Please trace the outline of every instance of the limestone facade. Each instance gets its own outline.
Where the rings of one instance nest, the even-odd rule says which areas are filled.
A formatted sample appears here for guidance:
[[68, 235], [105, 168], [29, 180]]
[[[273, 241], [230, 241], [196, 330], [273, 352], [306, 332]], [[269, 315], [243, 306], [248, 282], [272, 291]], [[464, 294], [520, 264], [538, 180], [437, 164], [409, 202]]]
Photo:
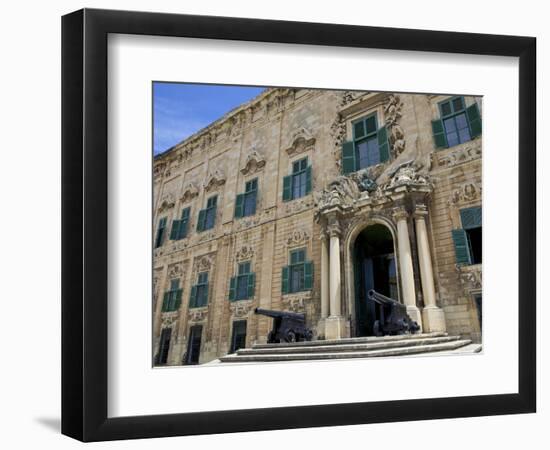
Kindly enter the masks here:
[[[153, 240], [153, 325], [155, 364], [180, 365], [188, 362], [191, 332], [200, 333], [199, 363], [205, 363], [228, 353], [234, 343], [234, 321], [246, 321], [245, 346], [266, 341], [272, 319], [254, 314], [254, 307], [303, 312], [316, 340], [358, 335], [357, 274], [354, 247], [359, 236], [370, 224], [384, 224], [393, 239], [398, 300], [406, 305], [408, 313], [426, 331], [444, 331], [481, 341], [481, 264], [458, 263], [453, 230], [462, 228], [461, 210], [481, 206], [482, 136], [437, 149], [432, 121], [440, 119], [440, 104], [453, 96], [324, 90], [271, 88], [154, 159]], [[354, 141], [356, 121], [375, 116], [377, 125], [381, 153], [387, 150], [387, 160], [356, 170], [344, 171], [342, 155], [344, 144]], [[300, 250], [313, 275], [295, 292], [285, 286], [284, 273], [294, 250]], [[305, 157], [310, 168], [297, 195], [285, 193], [285, 180]], [[239, 301], [232, 293], [232, 277], [238, 277], [243, 262], [247, 262], [252, 282], [247, 296]], [[235, 205], [256, 179], [255, 213], [243, 216]], [[482, 106], [480, 98], [463, 96], [464, 109], [476, 104], [480, 114]], [[171, 230], [187, 214], [185, 231], [178, 236]], [[216, 196], [211, 229], [207, 225], [206, 210]], [[206, 272], [208, 277], [205, 298], [198, 293]], [[159, 240], [159, 225], [165, 228]]]

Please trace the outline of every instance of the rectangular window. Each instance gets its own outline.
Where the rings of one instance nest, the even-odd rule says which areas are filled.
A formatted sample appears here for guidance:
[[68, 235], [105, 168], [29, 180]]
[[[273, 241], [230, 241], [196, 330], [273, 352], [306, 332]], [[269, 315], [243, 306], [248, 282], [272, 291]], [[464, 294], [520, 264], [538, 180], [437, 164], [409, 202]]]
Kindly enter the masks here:
[[207, 201], [206, 208], [199, 211], [198, 219], [197, 224], [197, 231], [203, 231], [208, 230], [213, 228], [215, 224], [217, 205], [217, 196], [211, 196]]
[[389, 159], [389, 145], [386, 126], [378, 127], [377, 115], [375, 113], [359, 119], [352, 124], [353, 137], [352, 141], [344, 142], [342, 149], [342, 172], [345, 174], [385, 162]]
[[236, 198], [235, 209], [235, 218], [237, 218], [254, 215], [256, 211], [257, 191], [257, 179], [253, 179], [245, 183], [245, 192], [242, 194], [238, 194]]
[[155, 241], [155, 248], [162, 246], [164, 239], [165, 232], [166, 228], [167, 219], [168, 218], [164, 217], [160, 219], [159, 224], [157, 229], [157, 233]]
[[206, 306], [208, 302], [208, 272], [203, 272], [198, 274], [197, 283], [191, 289], [189, 305], [190, 308], [194, 308]]
[[282, 290], [283, 294], [305, 291], [312, 289], [313, 275], [313, 262], [305, 260], [305, 249], [299, 249], [290, 252], [289, 259], [290, 265], [283, 267], [282, 278]]
[[170, 240], [179, 240], [185, 238], [187, 235], [189, 218], [190, 216], [190, 208], [189, 207], [182, 209], [181, 219], [172, 221], [172, 229], [170, 235]]
[[302, 197], [310, 193], [312, 189], [312, 169], [311, 165], [308, 165], [308, 157], [295, 161], [292, 165], [292, 171], [291, 175], [285, 176], [283, 179], [283, 201], [288, 201]]
[[230, 279], [229, 301], [243, 300], [252, 298], [254, 296], [255, 280], [255, 274], [251, 272], [251, 264], [249, 261], [238, 264], [238, 274]]
[[172, 279], [170, 282], [170, 289], [165, 292], [163, 300], [162, 308], [162, 312], [176, 311], [181, 306], [182, 289], [179, 288], [179, 279]]
[[479, 109], [476, 103], [467, 108], [465, 105], [464, 97], [454, 97], [443, 102], [439, 103], [440, 119], [432, 122], [432, 128], [436, 148], [445, 148], [454, 146], [471, 140], [481, 134], [481, 118], [479, 113]]
[[199, 363], [201, 346], [202, 334], [202, 325], [195, 325], [190, 328], [186, 354], [185, 353], [184, 360], [184, 364], [189, 365], [194, 365]]
[[453, 230], [452, 233], [455, 250], [456, 261], [458, 265], [482, 264], [482, 212], [481, 207], [472, 207], [460, 210], [462, 228]]

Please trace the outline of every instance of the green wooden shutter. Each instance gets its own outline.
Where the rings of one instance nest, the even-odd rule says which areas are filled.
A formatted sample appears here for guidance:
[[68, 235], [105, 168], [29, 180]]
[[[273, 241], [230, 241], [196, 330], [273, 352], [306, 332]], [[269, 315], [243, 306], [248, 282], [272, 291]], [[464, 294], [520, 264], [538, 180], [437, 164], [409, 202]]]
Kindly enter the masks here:
[[201, 298], [201, 305], [198, 306], [206, 306], [208, 303], [208, 296], [209, 286], [207, 283], [204, 287], [204, 295], [202, 300]]
[[310, 261], [304, 264], [304, 272], [305, 276], [304, 281], [304, 289], [307, 290], [311, 290], [313, 287], [313, 263], [314, 262]]
[[283, 177], [283, 201], [287, 201], [292, 200], [292, 175], [288, 175], [288, 176]]
[[205, 226], [206, 212], [206, 210], [200, 210], [199, 213], [197, 223], [197, 231], [203, 231]]
[[182, 216], [180, 221], [179, 230], [179, 238], [182, 239], [186, 237], [187, 236], [189, 219], [190, 215], [190, 207], [186, 208], [182, 211]]
[[256, 190], [249, 194], [247, 194], [253, 196], [254, 201], [253, 202], [253, 209], [251, 213], [251, 215], [254, 215], [256, 212], [257, 194], [257, 190]]
[[468, 242], [467, 236], [465, 230], [461, 229], [452, 229], [452, 235], [454, 243], [455, 250], [456, 262], [458, 265], [465, 264], [471, 264], [471, 259]]
[[282, 294], [287, 294], [289, 290], [289, 267], [285, 265], [282, 269], [282, 286], [281, 291], [282, 289]]
[[255, 285], [255, 275], [254, 273], [250, 273], [248, 274], [247, 293], [247, 298], [249, 299], [254, 297]]
[[175, 240], [179, 239], [180, 229], [181, 220], [173, 220], [172, 222], [172, 226], [170, 236], [170, 240]]
[[181, 301], [183, 289], [177, 289], [179, 290], [175, 291], [174, 300], [174, 305], [173, 310], [178, 310], [181, 304]]
[[470, 126], [470, 130], [472, 138], [479, 136], [482, 132], [482, 127], [481, 118], [478, 106], [475, 102], [473, 105], [469, 106], [466, 110], [468, 121]]
[[235, 218], [239, 218], [243, 217], [244, 207], [244, 201], [245, 197], [244, 194], [239, 194], [236, 196], [235, 211], [234, 216]]
[[232, 276], [230, 280], [229, 296], [229, 300], [233, 302], [236, 298], [236, 292], [237, 278], [236, 276]]
[[431, 122], [432, 124], [432, 128], [435, 147], [439, 149], [442, 148], [447, 148], [448, 146], [447, 140], [444, 128], [443, 121], [441, 120], [435, 120]]
[[481, 207], [473, 207], [460, 210], [460, 215], [463, 229], [468, 229], [477, 228], [482, 226], [482, 213]]
[[310, 193], [312, 189], [312, 167], [310, 164], [306, 169], [306, 195]]
[[189, 307], [192, 308], [196, 307], [197, 288], [195, 284], [194, 286], [192, 286], [190, 294]]
[[170, 295], [170, 291], [166, 292], [165, 292], [163, 297], [162, 310], [164, 312], [168, 310], [169, 304]]
[[390, 153], [389, 149], [388, 134], [385, 126], [379, 129], [377, 134], [379, 150], [380, 162], [384, 162], [388, 160]]
[[349, 141], [343, 143], [342, 148], [342, 173], [347, 174], [356, 171], [356, 166], [355, 147], [353, 142]]

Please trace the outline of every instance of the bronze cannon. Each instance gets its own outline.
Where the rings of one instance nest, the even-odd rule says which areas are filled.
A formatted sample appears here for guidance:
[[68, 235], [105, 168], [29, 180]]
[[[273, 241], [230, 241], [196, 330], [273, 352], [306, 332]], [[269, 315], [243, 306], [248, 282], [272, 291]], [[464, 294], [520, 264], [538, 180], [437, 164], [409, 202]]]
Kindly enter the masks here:
[[409, 333], [415, 333], [420, 330], [418, 323], [410, 318], [406, 311], [406, 306], [391, 298], [385, 296], [373, 290], [368, 290], [368, 298], [379, 305], [379, 317], [374, 323], [373, 332], [376, 336], [391, 335], [397, 335]]
[[313, 337], [313, 333], [305, 324], [305, 314], [282, 311], [278, 311], [256, 308], [254, 311], [255, 313], [273, 318], [273, 326], [267, 337], [267, 343], [297, 342], [302, 341], [311, 341]]

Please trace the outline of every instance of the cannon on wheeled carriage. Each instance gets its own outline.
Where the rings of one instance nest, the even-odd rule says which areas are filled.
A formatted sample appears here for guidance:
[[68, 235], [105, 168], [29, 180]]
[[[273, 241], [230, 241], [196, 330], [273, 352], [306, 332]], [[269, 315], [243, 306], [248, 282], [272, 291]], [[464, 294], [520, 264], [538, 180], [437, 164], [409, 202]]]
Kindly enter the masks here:
[[254, 311], [255, 313], [273, 318], [273, 326], [271, 331], [269, 332], [267, 340], [268, 343], [277, 343], [305, 341], [311, 341], [313, 337], [313, 332], [305, 326], [305, 314], [282, 311], [278, 311], [256, 308]]
[[373, 332], [376, 336], [391, 335], [397, 335], [411, 333], [415, 333], [420, 330], [420, 326], [407, 315], [406, 306], [393, 299], [385, 296], [373, 290], [368, 290], [368, 298], [379, 305], [379, 317], [374, 323]]

